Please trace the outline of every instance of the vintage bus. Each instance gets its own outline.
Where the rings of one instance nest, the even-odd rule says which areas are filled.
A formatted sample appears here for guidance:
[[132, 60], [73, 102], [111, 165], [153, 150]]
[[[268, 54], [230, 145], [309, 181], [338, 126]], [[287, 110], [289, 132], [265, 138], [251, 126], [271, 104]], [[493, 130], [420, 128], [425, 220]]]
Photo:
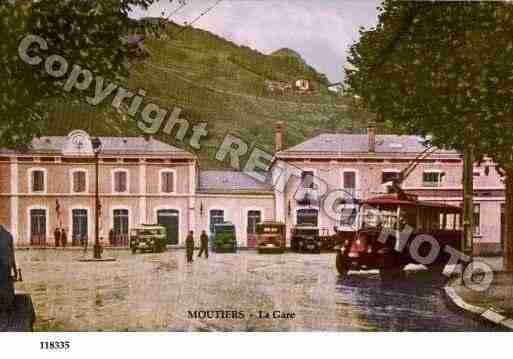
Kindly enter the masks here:
[[[358, 228], [353, 237], [344, 241], [337, 252], [336, 261], [336, 268], [340, 275], [346, 275], [349, 270], [359, 270], [378, 269], [382, 278], [387, 279], [397, 277], [402, 273], [405, 266], [411, 263], [424, 264], [430, 270], [440, 275], [451, 256], [443, 250], [447, 245], [459, 250], [462, 238], [461, 222], [462, 218], [462, 208], [448, 204], [419, 201], [415, 195], [400, 192], [372, 198], [361, 202], [358, 217]], [[419, 239], [431, 238], [438, 245], [435, 245], [428, 240]], [[441, 250], [433, 252], [438, 246]], [[416, 237], [415, 245], [411, 246]], [[428, 264], [425, 259], [430, 259]], [[421, 237], [418, 235], [430, 235]]]

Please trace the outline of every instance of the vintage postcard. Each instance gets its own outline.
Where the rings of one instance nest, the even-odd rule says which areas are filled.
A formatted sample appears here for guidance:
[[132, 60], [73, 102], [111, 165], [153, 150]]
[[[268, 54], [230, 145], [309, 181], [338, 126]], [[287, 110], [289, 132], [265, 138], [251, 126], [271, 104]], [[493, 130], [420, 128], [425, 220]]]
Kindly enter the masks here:
[[[211, 332], [498, 332], [513, 330], [513, 5], [509, 2], [457, 1], [335, 0], [3, 0], [0, 9], [0, 331], [68, 333], [85, 332], [188, 333]], [[57, 334], [54, 341], [40, 341], [40, 351], [65, 351], [74, 345]]]

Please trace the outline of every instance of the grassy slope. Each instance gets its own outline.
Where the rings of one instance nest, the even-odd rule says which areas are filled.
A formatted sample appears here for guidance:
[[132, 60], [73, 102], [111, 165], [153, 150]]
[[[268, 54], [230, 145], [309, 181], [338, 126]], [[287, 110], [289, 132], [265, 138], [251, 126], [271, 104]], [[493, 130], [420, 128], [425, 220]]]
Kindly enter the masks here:
[[[356, 131], [365, 126], [364, 115], [353, 111], [344, 99], [328, 91], [327, 79], [295, 56], [283, 56], [287, 51], [280, 50], [278, 54], [267, 56], [246, 47], [241, 47], [203, 30], [191, 29], [175, 36], [181, 27], [171, 24], [167, 31], [168, 36], [161, 39], [149, 38], [144, 45], [151, 54], [150, 58], [132, 65], [127, 85], [131, 90], [143, 89], [147, 92], [146, 101], [151, 101], [171, 111], [175, 106], [183, 107], [183, 117], [193, 122], [208, 122], [209, 136], [198, 154], [201, 158], [203, 167], [218, 167], [223, 166], [213, 160], [215, 151], [228, 131], [263, 149], [272, 151], [274, 136], [274, 122], [283, 121], [287, 123], [286, 138], [288, 145], [294, 145], [318, 132], [329, 131]], [[139, 132], [132, 119], [122, 121], [122, 116], [110, 107], [95, 108], [67, 104], [54, 111], [50, 128], [53, 134], [65, 134], [72, 128], [83, 128], [96, 135], [135, 135]], [[265, 80], [276, 80], [291, 81], [300, 78], [312, 79], [317, 90], [313, 96], [295, 95], [272, 97], [264, 91]], [[175, 141], [173, 136], [162, 134], [157, 135], [163, 141], [184, 147], [181, 143]]]

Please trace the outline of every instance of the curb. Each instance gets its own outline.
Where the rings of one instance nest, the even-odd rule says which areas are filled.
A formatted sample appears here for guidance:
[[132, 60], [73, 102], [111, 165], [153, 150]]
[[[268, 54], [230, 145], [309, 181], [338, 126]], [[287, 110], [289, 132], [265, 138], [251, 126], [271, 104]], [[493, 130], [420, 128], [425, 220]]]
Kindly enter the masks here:
[[505, 328], [513, 331], [513, 319], [504, 316], [491, 308], [486, 308], [478, 306], [473, 305], [466, 302], [457, 294], [452, 285], [457, 279], [452, 281], [448, 285], [444, 287], [444, 292], [447, 298], [457, 307], [462, 310], [494, 324]]

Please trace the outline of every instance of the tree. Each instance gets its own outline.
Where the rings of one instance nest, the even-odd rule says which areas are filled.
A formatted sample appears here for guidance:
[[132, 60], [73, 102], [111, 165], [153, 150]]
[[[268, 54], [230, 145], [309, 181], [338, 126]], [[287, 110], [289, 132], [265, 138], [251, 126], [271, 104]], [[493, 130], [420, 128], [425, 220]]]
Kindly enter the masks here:
[[[385, 0], [380, 8], [378, 25], [374, 28], [361, 31], [361, 38], [350, 50], [349, 62], [353, 67], [346, 70], [348, 90], [360, 96], [367, 108], [377, 113], [397, 131], [417, 134], [422, 136], [431, 135], [435, 146], [455, 149], [465, 153], [467, 158], [473, 154], [478, 157], [489, 156], [497, 163], [500, 170], [506, 177], [507, 226], [505, 258], [505, 269], [513, 271], [513, 115], [511, 98], [513, 94], [513, 6], [508, 3], [489, 2], [410, 2]], [[466, 213], [470, 210], [468, 204], [473, 202], [465, 197]]]
[[[62, 90], [62, 79], [51, 78], [45, 70], [43, 63], [37, 66], [28, 65], [18, 56], [18, 48], [22, 39], [29, 34], [35, 34], [45, 39], [48, 43], [49, 51], [46, 55], [57, 54], [65, 58], [69, 64], [76, 64], [91, 70], [97, 75], [113, 81], [127, 76], [127, 49], [122, 39], [135, 25], [128, 15], [132, 7], [147, 7], [158, 0], [39, 0], [19, 0], [12, 2], [0, 1], [0, 33], [2, 37], [0, 44], [0, 66], [3, 70], [0, 74], [0, 146], [14, 147], [28, 143], [42, 132], [42, 119], [46, 116], [48, 100], [63, 99], [74, 101], [73, 95]], [[31, 49], [35, 54], [39, 50]]]

